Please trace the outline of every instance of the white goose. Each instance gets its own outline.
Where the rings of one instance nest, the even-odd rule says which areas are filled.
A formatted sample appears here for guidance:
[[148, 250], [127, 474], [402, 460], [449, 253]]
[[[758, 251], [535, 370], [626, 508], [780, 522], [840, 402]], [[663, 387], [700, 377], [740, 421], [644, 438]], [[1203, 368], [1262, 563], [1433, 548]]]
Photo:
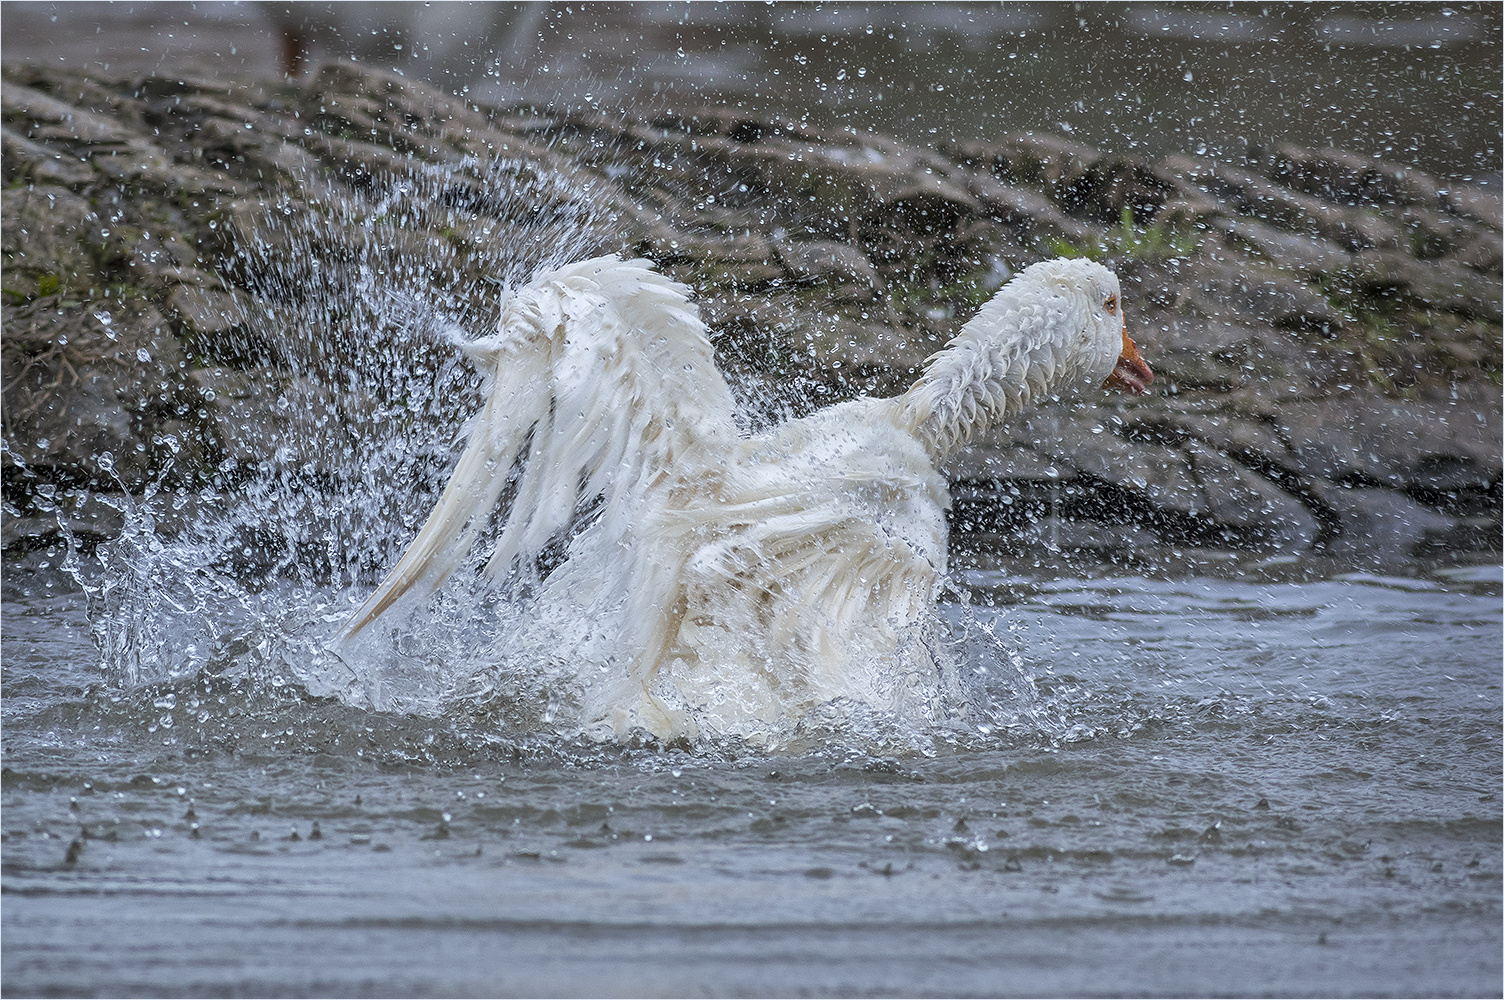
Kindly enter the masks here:
[[[510, 484], [513, 498], [484, 573], [530, 594], [499, 658], [516, 649], [547, 650], [578, 673], [581, 729], [608, 739], [640, 726], [659, 738], [745, 732], [794, 721], [836, 698], [921, 719], [939, 715], [943, 684], [921, 637], [946, 568], [948, 490], [938, 467], [958, 448], [1035, 400], [1073, 386], [1114, 386], [1141, 393], [1154, 377], [1126, 333], [1117, 278], [1098, 263], [1063, 259], [1034, 264], [1017, 275], [933, 358], [917, 384], [896, 398], [847, 401], [747, 439], [736, 431], [732, 398], [688, 290], [654, 271], [651, 262], [609, 256], [543, 273], [506, 300], [498, 332], [465, 347], [487, 379], [485, 403], [441, 500], [403, 557], [345, 624], [338, 639], [346, 643], [409, 592], [432, 593], [461, 565]], [[544, 576], [539, 558], [550, 544], [565, 557]]]

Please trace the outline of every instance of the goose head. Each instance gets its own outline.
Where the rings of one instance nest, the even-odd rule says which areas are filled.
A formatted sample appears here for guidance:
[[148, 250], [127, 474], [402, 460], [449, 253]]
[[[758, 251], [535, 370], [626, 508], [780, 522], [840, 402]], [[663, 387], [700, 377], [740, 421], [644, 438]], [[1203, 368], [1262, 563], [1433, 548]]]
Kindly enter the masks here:
[[1119, 281], [1114, 272], [1091, 260], [1062, 258], [1028, 266], [1016, 279], [1024, 296], [1031, 292], [1049, 309], [1048, 300], [1057, 297], [1064, 301], [1064, 315], [1070, 318], [1060, 329], [1067, 340], [1058, 356], [1065, 361], [1061, 390], [1073, 383], [1085, 388], [1098, 386], [1142, 394], [1155, 378], [1128, 333]]
[[945, 349], [932, 358], [922, 378], [896, 402], [898, 419], [918, 436], [937, 463], [992, 426], [1015, 415], [1038, 399], [1105, 387], [1143, 393], [1154, 378], [1126, 330], [1118, 278], [1104, 266], [1088, 260], [1061, 258], [1033, 264], [1016, 275], [967, 323]]

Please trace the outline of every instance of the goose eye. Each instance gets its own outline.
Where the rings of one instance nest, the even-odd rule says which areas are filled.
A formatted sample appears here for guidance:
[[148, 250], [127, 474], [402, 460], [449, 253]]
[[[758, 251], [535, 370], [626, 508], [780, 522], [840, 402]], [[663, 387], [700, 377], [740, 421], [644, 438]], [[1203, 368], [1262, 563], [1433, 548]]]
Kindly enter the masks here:
[[1107, 312], [1111, 314], [1115, 314], [1117, 310], [1117, 296], [1111, 296], [1105, 301], [1104, 306]]

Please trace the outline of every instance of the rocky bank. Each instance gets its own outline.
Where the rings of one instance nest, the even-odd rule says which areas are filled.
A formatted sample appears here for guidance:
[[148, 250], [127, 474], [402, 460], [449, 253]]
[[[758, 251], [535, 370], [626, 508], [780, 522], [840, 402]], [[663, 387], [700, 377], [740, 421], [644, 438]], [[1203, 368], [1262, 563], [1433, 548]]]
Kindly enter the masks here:
[[[328, 274], [380, 273], [421, 308], [425, 288], [481, 330], [503, 286], [552, 254], [620, 251], [648, 256], [697, 290], [723, 365], [739, 376], [753, 421], [865, 393], [896, 392], [1011, 272], [1045, 256], [1092, 255], [1121, 274], [1131, 331], [1159, 376], [1150, 396], [1055, 404], [973, 446], [951, 464], [957, 535], [973, 552], [1061, 552], [1132, 565], [1169, 552], [1249, 552], [1379, 563], [1418, 557], [1472, 559], [1500, 550], [1501, 207], [1498, 194], [1331, 150], [1251, 149], [1235, 164], [1186, 155], [1149, 162], [1031, 134], [924, 150], [879, 135], [823, 131], [714, 109], [668, 116], [479, 107], [399, 77], [340, 63], [298, 86], [150, 78], [111, 82], [31, 68], [6, 68], [3, 80], [3, 361], [5, 548], [12, 555], [57, 542], [59, 515], [87, 542], [120, 531], [119, 493], [235, 486], [278, 462], [295, 463], [312, 477], [343, 475], [328, 442], [357, 463], [392, 401], [355, 398], [339, 368], [370, 361], [357, 350], [360, 302], [328, 284]], [[453, 376], [452, 352], [436, 347], [411, 363]], [[451, 442], [437, 433], [430, 477], [439, 477]]]

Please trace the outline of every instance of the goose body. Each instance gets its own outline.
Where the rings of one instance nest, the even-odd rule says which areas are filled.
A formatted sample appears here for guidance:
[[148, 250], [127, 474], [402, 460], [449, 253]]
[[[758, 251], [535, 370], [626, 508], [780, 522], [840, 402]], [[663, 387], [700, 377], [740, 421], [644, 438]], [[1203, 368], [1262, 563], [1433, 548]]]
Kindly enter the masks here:
[[[512, 498], [484, 571], [489, 579], [531, 595], [497, 656], [542, 650], [577, 671], [582, 729], [609, 738], [639, 727], [660, 738], [748, 731], [794, 721], [836, 699], [933, 722], [948, 697], [926, 639], [938, 586], [946, 571], [948, 487], [938, 468], [957, 448], [1040, 397], [1075, 386], [1115, 385], [1139, 392], [1153, 378], [1125, 332], [1115, 275], [1091, 261], [1060, 260], [1031, 265], [1003, 287], [902, 396], [844, 402], [752, 437], [738, 435], [732, 399], [688, 290], [657, 273], [650, 263], [603, 256], [541, 275], [508, 298], [497, 333], [469, 344], [466, 351], [486, 376], [485, 403], [440, 502], [401, 560], [347, 622], [338, 638], [346, 644], [407, 595], [431, 593], [465, 560], [506, 490]], [[562, 561], [543, 574], [539, 556], [569, 536]]]

